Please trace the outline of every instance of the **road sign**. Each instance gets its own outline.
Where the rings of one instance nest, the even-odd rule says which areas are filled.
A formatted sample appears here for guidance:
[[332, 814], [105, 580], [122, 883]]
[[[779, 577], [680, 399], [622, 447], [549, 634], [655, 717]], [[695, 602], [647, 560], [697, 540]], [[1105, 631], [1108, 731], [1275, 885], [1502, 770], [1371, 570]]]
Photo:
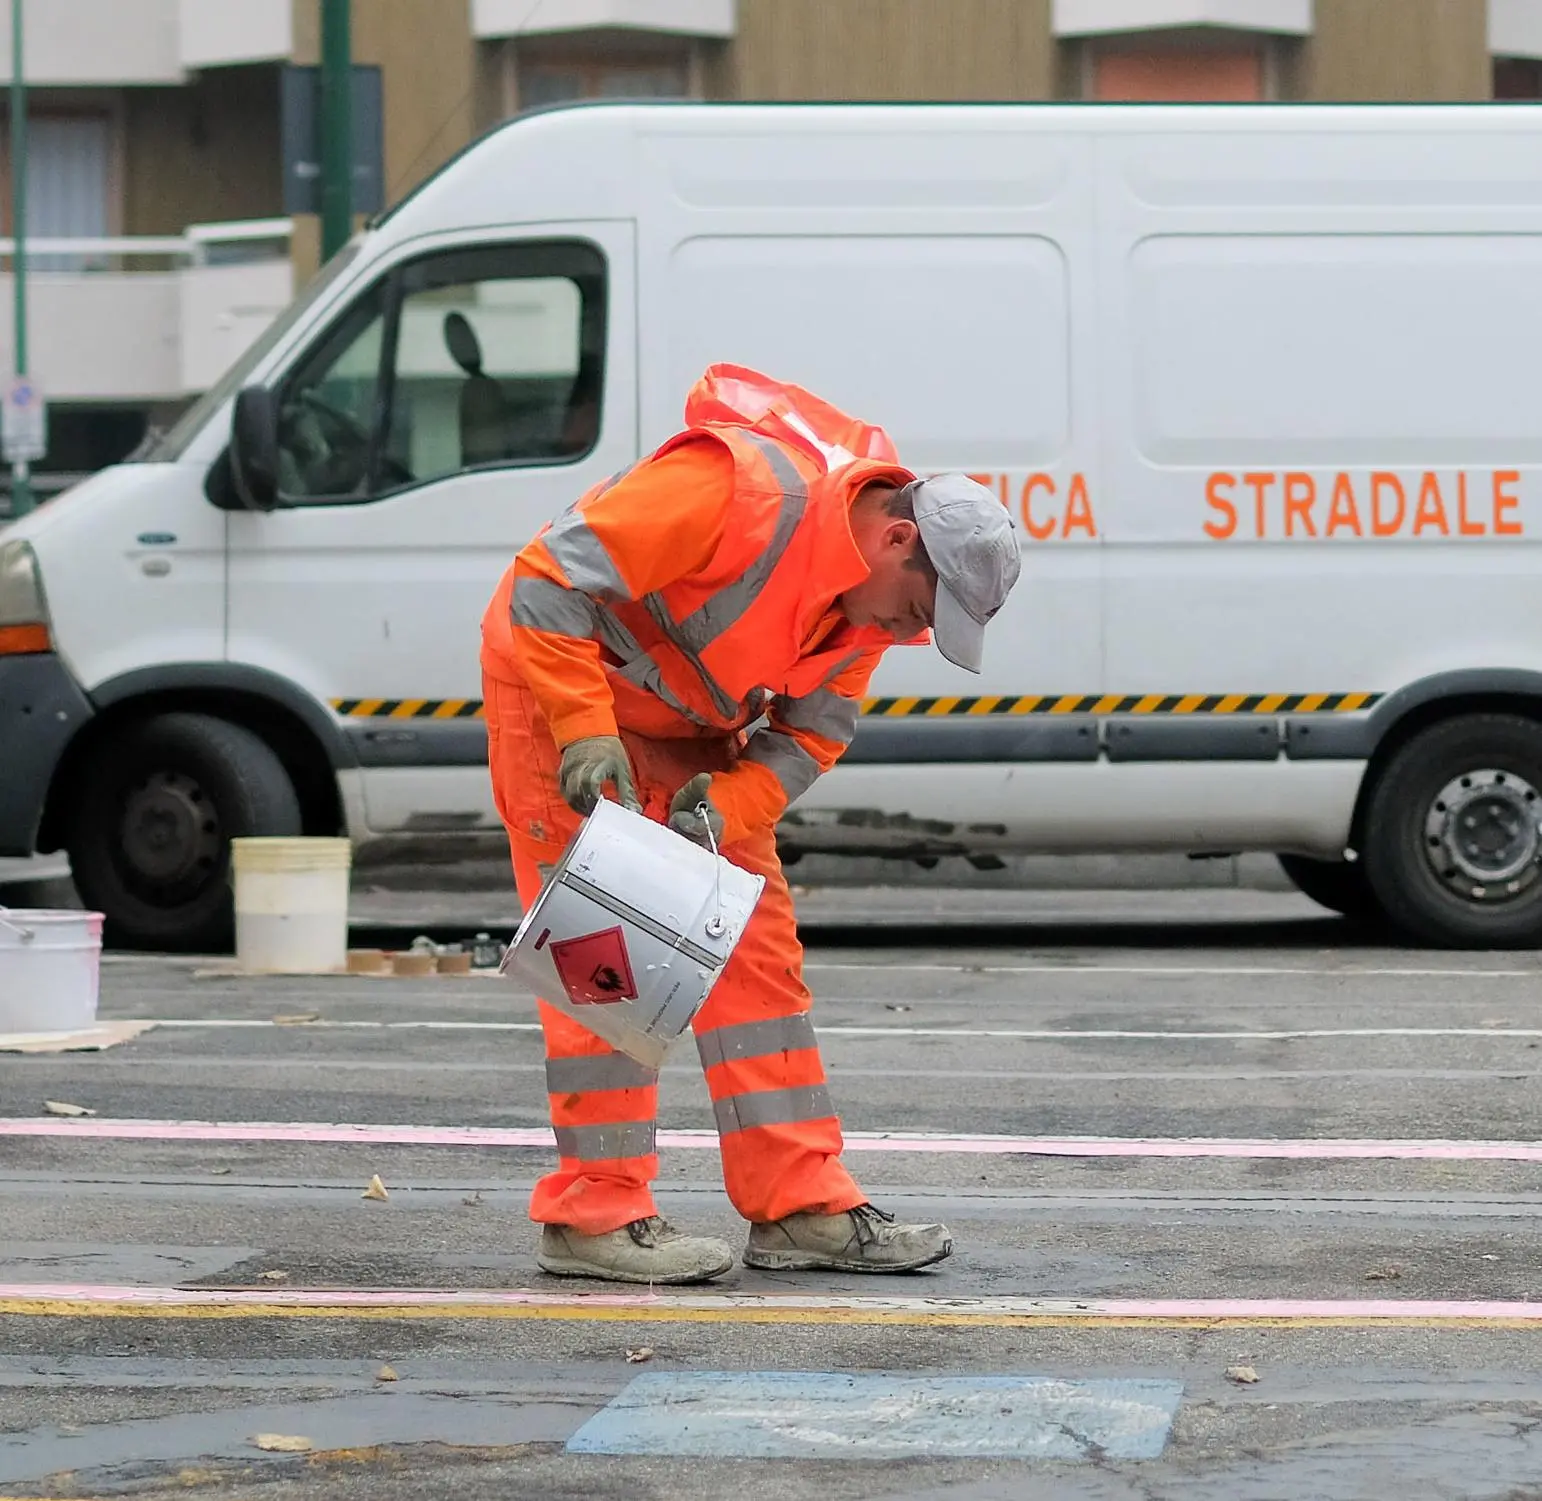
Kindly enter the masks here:
[[47, 452], [47, 431], [46, 406], [42, 392], [36, 381], [28, 377], [15, 377], [6, 386], [0, 420], [0, 448], [7, 463], [30, 462], [44, 458]]

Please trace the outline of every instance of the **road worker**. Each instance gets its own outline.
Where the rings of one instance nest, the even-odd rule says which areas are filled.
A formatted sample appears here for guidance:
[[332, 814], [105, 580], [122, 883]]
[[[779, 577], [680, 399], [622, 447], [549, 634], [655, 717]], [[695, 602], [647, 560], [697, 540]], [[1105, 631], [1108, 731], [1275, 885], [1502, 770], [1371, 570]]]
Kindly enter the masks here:
[[[519, 895], [528, 909], [583, 818], [607, 794], [701, 843], [711, 834], [729, 860], [767, 881], [757, 909], [692, 1027], [716, 1113], [727, 1194], [750, 1225], [744, 1263], [758, 1268], [904, 1272], [942, 1260], [953, 1248], [946, 1226], [901, 1224], [870, 1204], [841, 1161], [842, 1136], [817, 1047], [791, 897], [776, 854], [779, 817], [850, 744], [869, 677], [889, 646], [932, 638], [951, 663], [978, 672], [985, 628], [1017, 580], [1021, 558], [1008, 513], [990, 491], [958, 474], [922, 480], [899, 464], [887, 437], [804, 392], [732, 366], [712, 366], [689, 396], [685, 429], [623, 475], [591, 490], [516, 556], [483, 619], [484, 690], [494, 797], [509, 834]], [[681, 1233], [659, 1216], [653, 1198], [657, 1075], [542, 1001], [548, 1097], [560, 1163], [534, 1187], [530, 1217], [542, 1226], [538, 1263], [550, 1274], [663, 1284], [701, 1282], [730, 1270], [734, 1254], [724, 1241]]]

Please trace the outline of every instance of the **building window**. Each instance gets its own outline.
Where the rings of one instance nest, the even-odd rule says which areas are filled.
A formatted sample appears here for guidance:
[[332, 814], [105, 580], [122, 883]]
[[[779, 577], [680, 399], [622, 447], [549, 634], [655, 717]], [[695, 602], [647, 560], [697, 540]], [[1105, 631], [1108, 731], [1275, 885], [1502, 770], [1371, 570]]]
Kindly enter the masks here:
[[[63, 114], [43, 109], [34, 114], [28, 121], [27, 210], [29, 238], [103, 239], [112, 233], [113, 161], [113, 120], [105, 114]], [[105, 258], [56, 254], [29, 256], [28, 267], [38, 271], [78, 271], [106, 266]], [[7, 236], [12, 232], [10, 178], [13, 162], [7, 131], [4, 137], [0, 183], [4, 201], [1, 210]]]
[[1100, 45], [1090, 50], [1086, 97], [1105, 102], [1256, 102], [1267, 98], [1265, 53], [1262, 46], [1189, 48]]
[[1496, 58], [1493, 63], [1493, 98], [1497, 101], [1534, 101], [1542, 99], [1542, 60], [1526, 58]]

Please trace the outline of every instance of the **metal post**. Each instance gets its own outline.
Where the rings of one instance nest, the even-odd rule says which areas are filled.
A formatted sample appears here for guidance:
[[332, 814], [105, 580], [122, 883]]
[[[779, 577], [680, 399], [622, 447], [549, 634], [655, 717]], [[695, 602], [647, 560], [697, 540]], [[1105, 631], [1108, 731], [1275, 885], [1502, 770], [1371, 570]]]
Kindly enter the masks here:
[[[12, 153], [12, 234], [15, 244], [13, 259], [14, 305], [14, 355], [15, 373], [19, 379], [28, 374], [27, 292], [26, 285], [27, 107], [23, 44], [23, 0], [12, 0], [12, 42], [13, 64], [10, 97], [10, 132]], [[33, 509], [29, 463], [24, 459], [12, 464], [11, 511], [13, 517], [25, 515]]]
[[320, 109], [322, 184], [322, 257], [325, 262], [346, 244], [352, 233], [352, 70], [350, 24], [350, 0], [321, 0], [321, 105]]

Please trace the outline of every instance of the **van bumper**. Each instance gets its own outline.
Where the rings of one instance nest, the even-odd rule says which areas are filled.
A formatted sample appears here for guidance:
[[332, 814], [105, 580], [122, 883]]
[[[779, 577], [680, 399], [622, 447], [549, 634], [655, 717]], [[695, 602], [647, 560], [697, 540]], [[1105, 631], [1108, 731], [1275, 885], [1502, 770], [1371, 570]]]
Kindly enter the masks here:
[[0, 656], [0, 856], [24, 857], [33, 854], [52, 779], [68, 744], [92, 715], [91, 705], [60, 659], [52, 654]]

